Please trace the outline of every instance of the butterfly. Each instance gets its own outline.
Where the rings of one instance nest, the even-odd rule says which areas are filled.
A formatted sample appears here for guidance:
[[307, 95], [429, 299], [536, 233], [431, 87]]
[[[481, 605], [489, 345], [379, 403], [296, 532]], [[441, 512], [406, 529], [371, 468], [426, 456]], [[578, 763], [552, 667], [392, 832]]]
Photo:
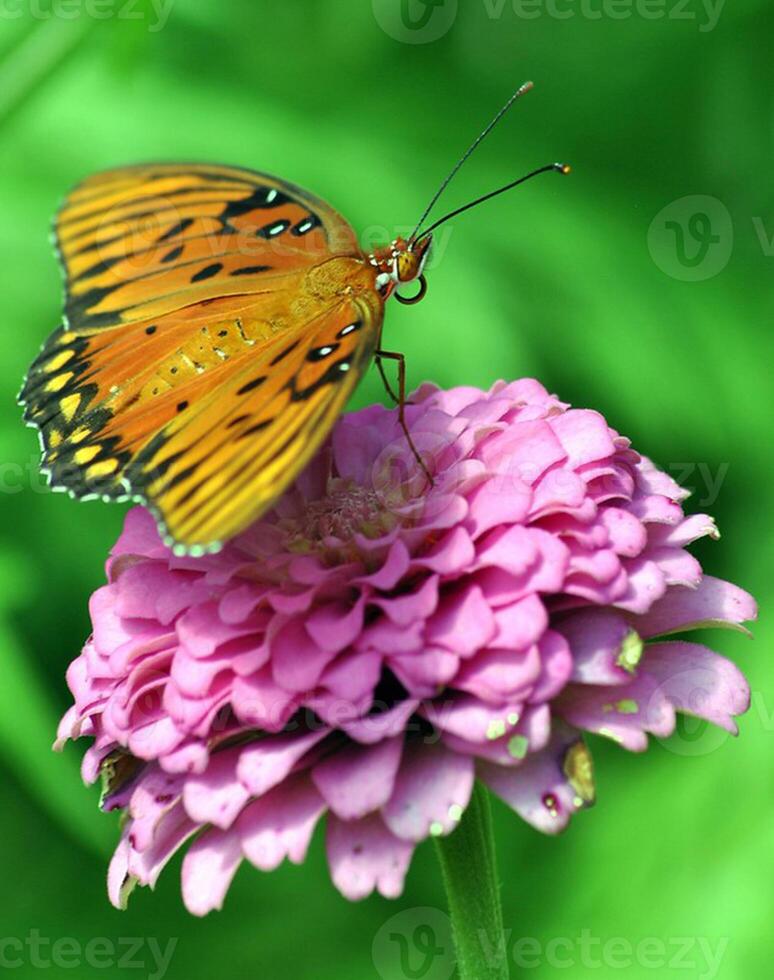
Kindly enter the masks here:
[[[393, 294], [406, 303], [423, 298], [426, 286], [424, 270], [435, 228], [445, 220], [547, 169], [569, 169], [553, 163], [451, 213], [424, 231], [418, 229], [453, 174], [509, 106], [528, 86], [521, 87], [467, 152], [436, 195], [412, 235], [368, 252], [361, 248], [354, 230], [329, 204], [285, 180], [235, 166], [163, 163], [119, 168], [90, 177], [70, 192], [55, 221], [55, 236], [66, 279], [64, 324], [52, 333], [28, 372], [20, 397], [26, 421], [38, 430], [49, 484], [80, 499], [137, 500], [153, 511], [164, 539], [177, 552], [196, 555], [215, 550], [269, 509], [317, 451], [370, 363], [388, 358], [399, 361], [399, 411], [404, 431], [405, 377], [402, 355], [381, 349], [385, 304]], [[403, 297], [398, 288], [417, 281], [418, 293]]]

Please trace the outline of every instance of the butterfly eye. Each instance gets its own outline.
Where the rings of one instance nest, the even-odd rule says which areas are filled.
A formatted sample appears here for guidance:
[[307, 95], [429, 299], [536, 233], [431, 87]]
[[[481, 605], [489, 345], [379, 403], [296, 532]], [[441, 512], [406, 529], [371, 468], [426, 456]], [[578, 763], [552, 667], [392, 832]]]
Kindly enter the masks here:
[[401, 303], [405, 305], [412, 305], [422, 300], [427, 292], [427, 284], [425, 276], [421, 274], [420, 275], [417, 280], [419, 287], [417, 292], [412, 296], [402, 296], [396, 290], [395, 295], [396, 299]]

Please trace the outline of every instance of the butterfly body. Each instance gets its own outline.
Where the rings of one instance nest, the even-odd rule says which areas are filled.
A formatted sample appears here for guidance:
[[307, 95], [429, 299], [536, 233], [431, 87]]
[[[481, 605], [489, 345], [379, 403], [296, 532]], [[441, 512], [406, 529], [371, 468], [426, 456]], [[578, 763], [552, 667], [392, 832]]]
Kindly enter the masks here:
[[318, 448], [379, 347], [385, 301], [398, 285], [420, 275], [430, 240], [416, 250], [404, 239], [366, 255], [351, 227], [329, 205], [286, 182], [239, 168], [163, 164], [121, 169], [92, 177], [73, 191], [56, 219], [56, 241], [66, 274], [65, 324], [52, 334], [30, 370], [21, 395], [26, 420], [39, 430], [50, 484], [75, 496], [141, 500], [153, 509], [168, 540], [182, 551], [214, 550], [267, 509]]

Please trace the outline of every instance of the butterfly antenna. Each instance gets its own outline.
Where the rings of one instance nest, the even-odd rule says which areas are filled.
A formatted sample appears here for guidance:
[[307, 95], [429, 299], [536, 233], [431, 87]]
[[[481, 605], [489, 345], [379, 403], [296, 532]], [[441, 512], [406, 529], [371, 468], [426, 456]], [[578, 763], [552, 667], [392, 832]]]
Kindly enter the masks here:
[[409, 240], [414, 242], [418, 231], [445, 190], [460, 169], [481, 143], [491, 132], [515, 102], [533, 88], [533, 82], [527, 81], [520, 86], [510, 97], [487, 126], [470, 145], [443, 182], [421, 216]]
[[566, 175], [572, 171], [570, 165], [562, 163], [552, 163], [543, 166], [517, 179], [498, 189], [488, 193], [446, 214], [416, 236], [415, 241], [426, 237], [441, 225], [452, 218], [519, 185], [543, 173], [555, 171]]

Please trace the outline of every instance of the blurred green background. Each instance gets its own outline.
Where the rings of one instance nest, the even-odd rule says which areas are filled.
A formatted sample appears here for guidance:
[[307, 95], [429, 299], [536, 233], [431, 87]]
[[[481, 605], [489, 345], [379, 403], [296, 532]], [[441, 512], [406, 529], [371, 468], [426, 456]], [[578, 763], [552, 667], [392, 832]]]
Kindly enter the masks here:
[[[417, 907], [445, 908], [431, 846], [419, 848], [401, 900], [347, 904], [329, 882], [319, 833], [307, 864], [266, 875], [243, 867], [222, 912], [199, 922], [185, 914], [179, 898], [179, 862], [165, 872], [156, 893], [137, 892], [125, 914], [111, 910], [104, 892], [105, 863], [118, 829], [78, 779], [79, 746], [58, 757], [49, 751], [57, 719], [69, 703], [63, 672], [88, 633], [87, 597], [102, 580], [102, 563], [121, 526], [123, 509], [49, 494], [35, 473], [38, 444], [13, 404], [25, 368], [60, 315], [61, 280], [47, 240], [50, 217], [70, 185], [99, 168], [151, 159], [201, 159], [255, 166], [305, 185], [340, 208], [363, 237], [407, 231], [459, 153], [521, 80], [532, 77], [538, 85], [466, 166], [443, 201], [447, 209], [554, 158], [572, 162], [572, 178], [545, 177], [458, 220], [440, 237], [427, 298], [419, 307], [389, 309], [385, 343], [407, 355], [410, 382], [488, 385], [497, 378], [534, 375], [573, 404], [595, 407], [695, 494], [688, 506], [717, 516], [724, 538], [697, 550], [707, 569], [750, 588], [764, 607], [771, 591], [771, 350], [774, 196], [771, 179], [774, 7], [765, 0], [735, 0], [733, 6], [693, 0], [466, 0], [282, 1], [3, 0], [0, 6], [0, 248], [3, 355], [0, 361], [0, 953], [10, 976], [34, 976], [51, 952], [44, 940], [107, 941], [98, 963], [51, 968], [54, 975], [158, 976], [146, 939], [177, 940], [167, 978], [296, 977], [302, 980], [449, 978], [448, 967], [408, 974], [389, 950], [389, 932], [424, 921]], [[727, 632], [712, 641], [747, 670], [755, 696], [738, 742], [695, 725], [638, 757], [596, 740], [599, 803], [559, 839], [543, 838], [498, 804], [495, 813], [509, 949], [524, 935], [540, 942], [528, 975], [651, 977], [665, 975], [752, 980], [770, 976], [774, 697], [770, 619], [762, 617], [754, 644]], [[357, 405], [384, 397], [373, 370], [357, 393]], [[129, 963], [121, 939], [144, 939]], [[23, 954], [2, 944], [8, 937], [25, 943]]]

